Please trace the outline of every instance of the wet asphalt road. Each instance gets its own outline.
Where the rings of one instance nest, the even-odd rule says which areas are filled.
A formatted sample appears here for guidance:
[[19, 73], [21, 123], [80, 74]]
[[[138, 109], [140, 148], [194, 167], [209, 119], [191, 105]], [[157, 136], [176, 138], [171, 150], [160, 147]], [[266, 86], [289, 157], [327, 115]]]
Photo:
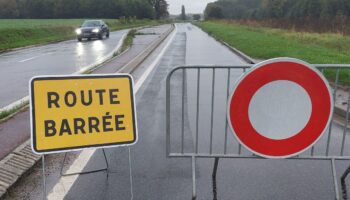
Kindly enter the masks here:
[[[131, 148], [131, 174], [128, 155], [128, 148], [124, 147], [120, 148], [107, 149], [110, 170], [108, 180], [105, 172], [83, 175], [79, 176], [70, 188], [66, 187], [62, 182], [57, 183], [57, 174], [51, 176], [48, 180], [48, 194], [63, 194], [65, 199], [138, 199], [191, 199], [192, 190], [191, 167], [191, 160], [187, 158], [165, 158], [165, 79], [168, 72], [176, 66], [186, 64], [206, 64], [239, 65], [244, 63], [240, 59], [199, 29], [189, 24], [179, 24], [177, 28], [176, 36], [158, 65], [147, 79], [136, 95], [137, 104], [139, 140], [137, 144]], [[314, 200], [327, 200], [334, 199], [334, 192], [331, 173], [330, 161], [243, 159], [220, 159], [217, 175], [217, 199], [224, 200], [236, 199], [249, 200]], [[225, 71], [218, 70], [216, 74], [216, 81], [214, 129], [214, 135], [213, 152], [222, 153], [222, 145], [225, 121], [226, 86], [227, 78]], [[208, 147], [210, 123], [210, 95], [204, 95], [211, 92], [211, 70], [201, 72], [202, 78], [201, 82], [200, 123], [200, 133], [199, 152], [208, 152]], [[197, 78], [194, 72], [189, 71], [187, 75], [187, 86], [185, 96], [186, 105], [185, 128], [185, 152], [193, 151], [194, 116], [195, 98], [195, 83]], [[173, 115], [171, 128], [172, 138], [172, 152], [179, 152], [180, 142], [179, 135], [181, 111], [180, 103], [182, 83], [181, 74], [174, 74], [171, 110]], [[212, 172], [214, 159], [197, 159], [197, 187], [198, 199], [214, 199], [212, 184]], [[343, 128], [333, 123], [331, 146], [331, 155], [338, 153], [339, 142], [343, 132]], [[84, 170], [94, 169], [104, 166], [100, 149], [90, 159]], [[238, 144], [234, 139], [230, 131], [228, 142], [228, 153], [235, 153], [238, 149]], [[315, 155], [321, 155], [325, 153], [326, 134], [315, 147]], [[40, 186], [34, 191], [28, 191], [28, 199], [35, 199], [40, 198]], [[335, 166], [339, 172], [343, 171], [349, 162], [338, 161]], [[232, 70], [230, 87], [242, 72], [238, 70]], [[31, 178], [36, 184], [40, 184], [40, 167]], [[350, 141], [346, 140], [346, 155], [350, 155]], [[61, 160], [56, 159], [52, 168], [58, 169], [58, 164]], [[53, 191], [56, 186], [60, 184], [59, 191]], [[244, 156], [251, 154], [243, 149]], [[133, 74], [140, 75], [140, 71], [136, 70]], [[52, 199], [61, 199], [52, 195]], [[18, 188], [19, 192], [26, 189]]]
[[[165, 78], [168, 71], [176, 66], [186, 64], [216, 64], [229, 65], [244, 64], [241, 60], [221, 45], [194, 26], [188, 25], [177, 25], [178, 31], [172, 44], [154, 71], [137, 94], [137, 102], [139, 137], [139, 142], [131, 148], [132, 162], [132, 186], [129, 180], [128, 148], [108, 149], [111, 166], [113, 172], [107, 180], [104, 173], [79, 176], [64, 199], [190, 199], [192, 194], [191, 181], [191, 160], [184, 158], [174, 158], [166, 159], [165, 154]], [[312, 200], [310, 199], [325, 200], [334, 199], [334, 192], [331, 173], [330, 161], [261, 160], [243, 159], [220, 159], [217, 176], [217, 199], [259, 199], [264, 200], [279, 199]], [[197, 159], [197, 185], [198, 199], [214, 199], [211, 176], [214, 163], [213, 159]], [[193, 110], [195, 106], [193, 95], [194, 91], [191, 82], [195, 82], [197, 78], [189, 73], [187, 79], [188, 83], [187, 94], [187, 110], [188, 114], [186, 122], [188, 131], [185, 135], [185, 152], [193, 151]], [[224, 104], [220, 105], [220, 97], [218, 97], [215, 110], [217, 116], [214, 121], [215, 129], [213, 152], [217, 152], [223, 149], [221, 136], [225, 129], [221, 128], [225, 121]], [[208, 118], [210, 110], [203, 108], [211, 102], [201, 102], [200, 136], [199, 151], [208, 152], [208, 147], [210, 122]], [[173, 123], [172, 132], [174, 137], [179, 133], [180, 111], [175, 102], [172, 106]], [[337, 149], [343, 128], [333, 124], [332, 147]], [[210, 72], [202, 72], [203, 95], [210, 88]], [[232, 153], [237, 151], [238, 145], [231, 134], [227, 137], [229, 142], [228, 152]], [[321, 139], [315, 150], [316, 154], [324, 153], [326, 136]], [[87, 168], [97, 165], [100, 155], [96, 154], [89, 162]], [[242, 71], [233, 70], [231, 76], [231, 86]], [[339, 171], [343, 171], [348, 163], [339, 161], [336, 166]], [[225, 76], [217, 72], [218, 85], [225, 83]], [[172, 87], [177, 89], [181, 88], [181, 79], [175, 80]], [[177, 151], [173, 148], [179, 147], [179, 139], [173, 139], [172, 151]], [[248, 155], [249, 151], [243, 150], [243, 154]], [[171, 97], [177, 99], [179, 93]], [[338, 150], [330, 151], [334, 153]]]
[[46, 45], [26, 49], [18, 50], [0, 54], [0, 78], [1, 82], [0, 87], [0, 107], [3, 107], [28, 95], [28, 82], [31, 77], [39, 75], [52, 75], [69, 74], [81, 70], [85, 67], [100, 61], [116, 47], [119, 41], [126, 30], [111, 32], [110, 38], [101, 40], [95, 40], [79, 42], [72, 40]]
[[[12, 119], [0, 124], [0, 147], [1, 145], [0, 154], [0, 159], [4, 158], [10, 152], [19, 145], [26, 141], [30, 136], [29, 111], [25, 111], [18, 114]], [[94, 71], [93, 73], [114, 73], [137, 55], [141, 53], [148, 45], [162, 33], [166, 31], [171, 25], [162, 25], [164, 26], [151, 27], [139, 30], [145, 32], [153, 32], [152, 35], [137, 35], [134, 40], [132, 47], [130, 48], [128, 52], [121, 55], [107, 63], [104, 63], [103, 66]], [[107, 43], [107, 40], [102, 41]], [[95, 40], [91, 42], [96, 42]]]

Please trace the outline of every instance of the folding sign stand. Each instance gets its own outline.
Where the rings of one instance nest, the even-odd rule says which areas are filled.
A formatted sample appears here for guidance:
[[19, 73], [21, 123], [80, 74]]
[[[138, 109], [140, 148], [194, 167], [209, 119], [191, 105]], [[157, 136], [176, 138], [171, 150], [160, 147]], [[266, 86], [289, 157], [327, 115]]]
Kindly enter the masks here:
[[109, 166], [106, 154], [104, 149], [102, 147], [103, 157], [104, 155], [104, 160], [106, 164], [106, 167], [104, 168], [94, 170], [78, 172], [70, 173], [63, 173], [64, 164], [66, 160], [67, 154], [68, 153], [65, 153], [63, 162], [62, 162], [60, 170], [60, 175], [63, 176], [79, 175], [93, 173], [103, 171], [107, 171], [107, 179], [108, 177], [108, 170]]
[[[102, 171], [107, 171], [107, 180], [109, 177], [109, 165], [107, 157], [105, 151], [106, 150], [102, 148], [103, 156], [104, 156], [104, 160], [106, 164], [106, 167], [104, 168], [93, 170], [79, 172], [69, 173], [63, 173], [63, 169], [65, 161], [66, 161], [67, 153], [67, 152], [65, 153], [63, 162], [62, 163], [60, 169], [60, 175], [64, 177], [65, 176], [79, 175], [86, 174], [94, 173]], [[45, 165], [45, 156], [43, 153], [42, 158], [42, 171], [43, 189], [43, 200], [46, 200], [46, 182]]]
[[[106, 167], [104, 168], [94, 170], [78, 172], [70, 173], [63, 173], [63, 169], [64, 165], [67, 155], [67, 153], [65, 153], [63, 162], [62, 163], [60, 169], [60, 174], [62, 177], [67, 176], [78, 175], [94, 173], [102, 171], [107, 171], [107, 179], [108, 181], [109, 173], [117, 173], [109, 170], [109, 165], [107, 157], [105, 151], [106, 150], [102, 148], [102, 151], [106, 165]], [[46, 200], [46, 182], [45, 163], [45, 156], [43, 153], [42, 158], [42, 172], [43, 192], [43, 200]], [[129, 167], [129, 171], [130, 175], [132, 174], [132, 166], [131, 155], [131, 151], [130, 147], [128, 147]], [[130, 176], [131, 189], [131, 196], [133, 193], [133, 184], [132, 186], [133, 181], [132, 176]]]

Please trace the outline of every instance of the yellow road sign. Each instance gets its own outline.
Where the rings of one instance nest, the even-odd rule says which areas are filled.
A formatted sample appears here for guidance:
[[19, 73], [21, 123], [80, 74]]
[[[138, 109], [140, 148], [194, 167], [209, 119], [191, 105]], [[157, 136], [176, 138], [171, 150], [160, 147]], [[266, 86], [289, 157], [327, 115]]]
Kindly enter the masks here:
[[137, 140], [137, 131], [135, 107], [133, 88], [133, 80], [131, 76], [126, 74], [121, 74], [117, 75], [59, 76], [35, 77], [30, 81], [30, 93], [31, 99], [30, 104], [31, 108], [32, 144], [33, 151], [40, 154], [60, 152], [96, 147], [108, 147], [134, 144]]

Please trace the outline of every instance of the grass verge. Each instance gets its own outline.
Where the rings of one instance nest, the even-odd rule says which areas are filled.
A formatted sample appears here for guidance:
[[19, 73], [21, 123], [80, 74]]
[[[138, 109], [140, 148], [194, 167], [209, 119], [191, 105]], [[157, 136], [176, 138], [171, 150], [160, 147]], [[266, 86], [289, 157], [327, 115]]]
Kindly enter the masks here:
[[121, 48], [120, 52], [124, 52], [125, 51], [132, 45], [133, 41], [134, 37], [135, 38], [136, 31], [137, 30], [133, 29], [129, 31], [125, 39]]
[[11, 109], [3, 111], [0, 111], [0, 123], [1, 123], [13, 117], [15, 114], [28, 107], [28, 105], [26, 104], [22, 104], [24, 105], [20, 105]]
[[[0, 52], [1, 52], [15, 48], [39, 44], [42, 44], [59, 41], [75, 38], [75, 34], [74, 30], [81, 25], [84, 19], [0, 19]], [[163, 21], [145, 20], [140, 20], [122, 21], [115, 19], [105, 19], [105, 21], [109, 26], [111, 31], [150, 25], [155, 25], [164, 23]]]
[[12, 114], [13, 113], [18, 111], [18, 109], [10, 109], [12, 110], [8, 110], [1, 112], [0, 113], [0, 120], [2, 120], [6, 118]]
[[[292, 57], [301, 59], [313, 64], [345, 64], [350, 63], [350, 36], [344, 36], [340, 34], [328, 33], [316, 33], [296, 32], [291, 30], [287, 30], [261, 27], [254, 27], [236, 24], [231, 22], [223, 21], [206, 21], [204, 22], [197, 22], [195, 24], [214, 37], [226, 42], [230, 45], [242, 51], [252, 57], [262, 59], [266, 59], [278, 57]], [[350, 85], [350, 70], [341, 70], [339, 76], [341, 85]], [[326, 70], [325, 74], [328, 79], [334, 80], [335, 76], [335, 70]]]

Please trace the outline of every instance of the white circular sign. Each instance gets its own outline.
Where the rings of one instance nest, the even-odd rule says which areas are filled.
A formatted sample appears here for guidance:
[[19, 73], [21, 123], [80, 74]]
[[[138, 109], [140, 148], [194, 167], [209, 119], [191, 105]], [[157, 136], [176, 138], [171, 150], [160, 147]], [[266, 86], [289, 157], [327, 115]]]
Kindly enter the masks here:
[[310, 98], [306, 91], [299, 85], [292, 81], [278, 80], [269, 83], [260, 88], [253, 96], [250, 102], [249, 109], [249, 118], [253, 126], [257, 132], [266, 137], [277, 140], [289, 138], [300, 132], [306, 125], [311, 115], [311, 111], [312, 107]]

